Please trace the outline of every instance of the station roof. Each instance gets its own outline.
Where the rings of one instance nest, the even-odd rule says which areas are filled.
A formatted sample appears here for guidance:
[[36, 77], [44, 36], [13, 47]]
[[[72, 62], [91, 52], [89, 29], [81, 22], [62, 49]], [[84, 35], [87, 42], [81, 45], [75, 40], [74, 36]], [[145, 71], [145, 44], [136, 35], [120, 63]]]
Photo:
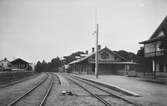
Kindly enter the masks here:
[[150, 43], [156, 41], [158, 41], [164, 39], [167, 35], [167, 16], [166, 16], [159, 26], [152, 35], [149, 39], [141, 42], [139, 42], [139, 44], [143, 44]]
[[19, 63], [24, 63], [28, 64], [30, 63], [20, 58], [18, 58], [10, 62], [13, 64], [17, 63], [21, 62]]
[[[133, 62], [129, 62], [128, 60], [117, 53], [113, 51], [112, 51], [106, 47], [104, 48], [99, 50], [98, 52], [100, 52], [104, 50], [105, 49], [110, 50], [108, 51], [113, 52], [111, 53], [122, 59], [123, 60], [125, 61], [123, 62], [119, 62], [108, 60], [99, 60], [99, 63], [110, 64], [137, 64]], [[77, 63], [82, 62], [95, 55], [95, 52], [94, 52], [90, 54], [89, 54], [86, 56], [82, 58], [75, 60], [68, 64], [71, 65]], [[90, 63], [94, 63], [96, 62], [90, 61]]]

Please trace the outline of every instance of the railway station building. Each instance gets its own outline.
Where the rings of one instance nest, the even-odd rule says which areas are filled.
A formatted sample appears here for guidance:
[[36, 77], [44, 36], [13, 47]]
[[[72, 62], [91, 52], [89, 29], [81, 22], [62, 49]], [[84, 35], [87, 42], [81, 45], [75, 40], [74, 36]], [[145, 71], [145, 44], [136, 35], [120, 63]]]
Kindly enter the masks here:
[[155, 31], [148, 40], [146, 40], [138, 43], [145, 45], [144, 46], [144, 57], [151, 60], [152, 62], [152, 72], [156, 72], [157, 74], [161, 74], [162, 76], [162, 74], [167, 76], [167, 17], [166, 17]]
[[12, 61], [11, 60], [11, 64], [12, 64], [14, 68], [11, 70], [32, 70], [32, 68], [29, 62], [26, 61], [20, 58], [18, 58], [16, 59]]
[[[117, 53], [113, 51], [106, 47], [102, 49], [101, 50], [101, 46], [99, 46], [98, 49], [98, 68], [98, 73], [102, 75], [115, 74], [125, 74], [129, 71], [131, 70], [131, 66], [136, 64], [136, 63], [128, 61], [128, 60]], [[93, 47], [91, 53], [86, 55], [86, 56], [71, 62], [69, 65], [70, 68], [73, 73], [86, 74], [94, 74], [95, 68], [95, 52]]]

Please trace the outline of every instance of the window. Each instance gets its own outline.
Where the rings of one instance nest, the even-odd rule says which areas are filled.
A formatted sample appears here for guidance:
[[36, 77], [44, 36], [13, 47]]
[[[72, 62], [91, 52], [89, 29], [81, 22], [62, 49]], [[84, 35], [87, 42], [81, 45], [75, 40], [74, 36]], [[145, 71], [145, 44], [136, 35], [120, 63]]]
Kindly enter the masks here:
[[101, 55], [101, 58], [104, 59], [109, 59], [109, 54], [105, 52], [104, 51]]
[[156, 42], [153, 43], [151, 43], [145, 44], [145, 48], [144, 49], [145, 53], [150, 53], [155, 52], [156, 48], [155, 44], [156, 46]]
[[158, 36], [159, 37], [164, 36], [165, 35], [163, 31], [161, 31]]

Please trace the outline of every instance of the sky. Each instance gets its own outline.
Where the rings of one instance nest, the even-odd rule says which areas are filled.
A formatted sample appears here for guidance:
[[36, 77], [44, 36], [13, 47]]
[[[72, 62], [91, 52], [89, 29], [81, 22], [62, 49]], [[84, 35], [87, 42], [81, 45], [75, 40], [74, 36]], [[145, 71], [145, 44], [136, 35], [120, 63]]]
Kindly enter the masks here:
[[103, 47], [107, 46], [110, 50], [124, 50], [136, 53], [137, 51], [142, 45], [138, 44], [138, 42], [148, 39], [153, 33], [165, 17], [167, 14], [167, 0], [0, 0], [0, 60], [6, 57], [10, 60], [17, 58], [22, 58], [30, 62], [35, 62], [44, 60], [49, 61], [57, 56], [62, 57], [70, 54], [77, 51], [82, 51], [91, 50], [92, 47], [95, 47], [96, 36], [92, 34], [96, 28], [96, 23], [100, 24], [99, 25], [99, 43]]

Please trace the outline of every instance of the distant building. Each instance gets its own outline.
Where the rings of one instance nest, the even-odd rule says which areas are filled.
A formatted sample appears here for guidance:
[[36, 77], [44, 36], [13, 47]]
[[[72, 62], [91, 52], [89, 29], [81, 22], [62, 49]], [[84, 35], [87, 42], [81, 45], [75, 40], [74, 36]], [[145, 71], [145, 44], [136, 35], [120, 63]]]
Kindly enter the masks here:
[[0, 61], [0, 71], [4, 71], [9, 70], [11, 69], [12, 65], [9, 61], [9, 60], [6, 59], [8, 58], [4, 58], [4, 59]]
[[24, 60], [19, 58], [16, 59], [12, 61], [11, 62], [11, 63], [13, 66], [14, 67], [13, 70], [32, 70], [31, 64]]
[[63, 66], [59, 67], [58, 68], [58, 72], [65, 72], [65, 67]]
[[144, 44], [144, 57], [148, 58], [148, 59], [152, 60], [152, 71], [155, 72], [153, 71], [160, 72], [167, 72], [167, 48], [162, 48], [162, 45], [167, 45], [167, 16], [162, 22], [158, 28], [157, 28], [153, 34], [148, 40], [140, 42], [140, 44]]
[[[101, 50], [101, 46], [99, 46], [98, 54], [100, 55], [98, 55], [99, 61], [98, 59], [99, 63], [99, 68], [98, 73], [101, 74], [107, 74], [105, 75], [112, 74], [119, 74], [121, 72], [125, 72], [125, 73], [130, 70], [130, 66], [133, 65], [137, 64], [136, 63], [128, 61], [128, 60], [116, 53], [117, 52], [112, 51], [106, 47], [102, 49]], [[81, 58], [74, 61], [70, 63], [69, 62], [69, 67], [72, 72], [77, 73], [94, 74], [95, 68], [95, 53], [94, 48], [92, 48], [92, 52], [91, 54], [87, 54], [87, 56]]]

